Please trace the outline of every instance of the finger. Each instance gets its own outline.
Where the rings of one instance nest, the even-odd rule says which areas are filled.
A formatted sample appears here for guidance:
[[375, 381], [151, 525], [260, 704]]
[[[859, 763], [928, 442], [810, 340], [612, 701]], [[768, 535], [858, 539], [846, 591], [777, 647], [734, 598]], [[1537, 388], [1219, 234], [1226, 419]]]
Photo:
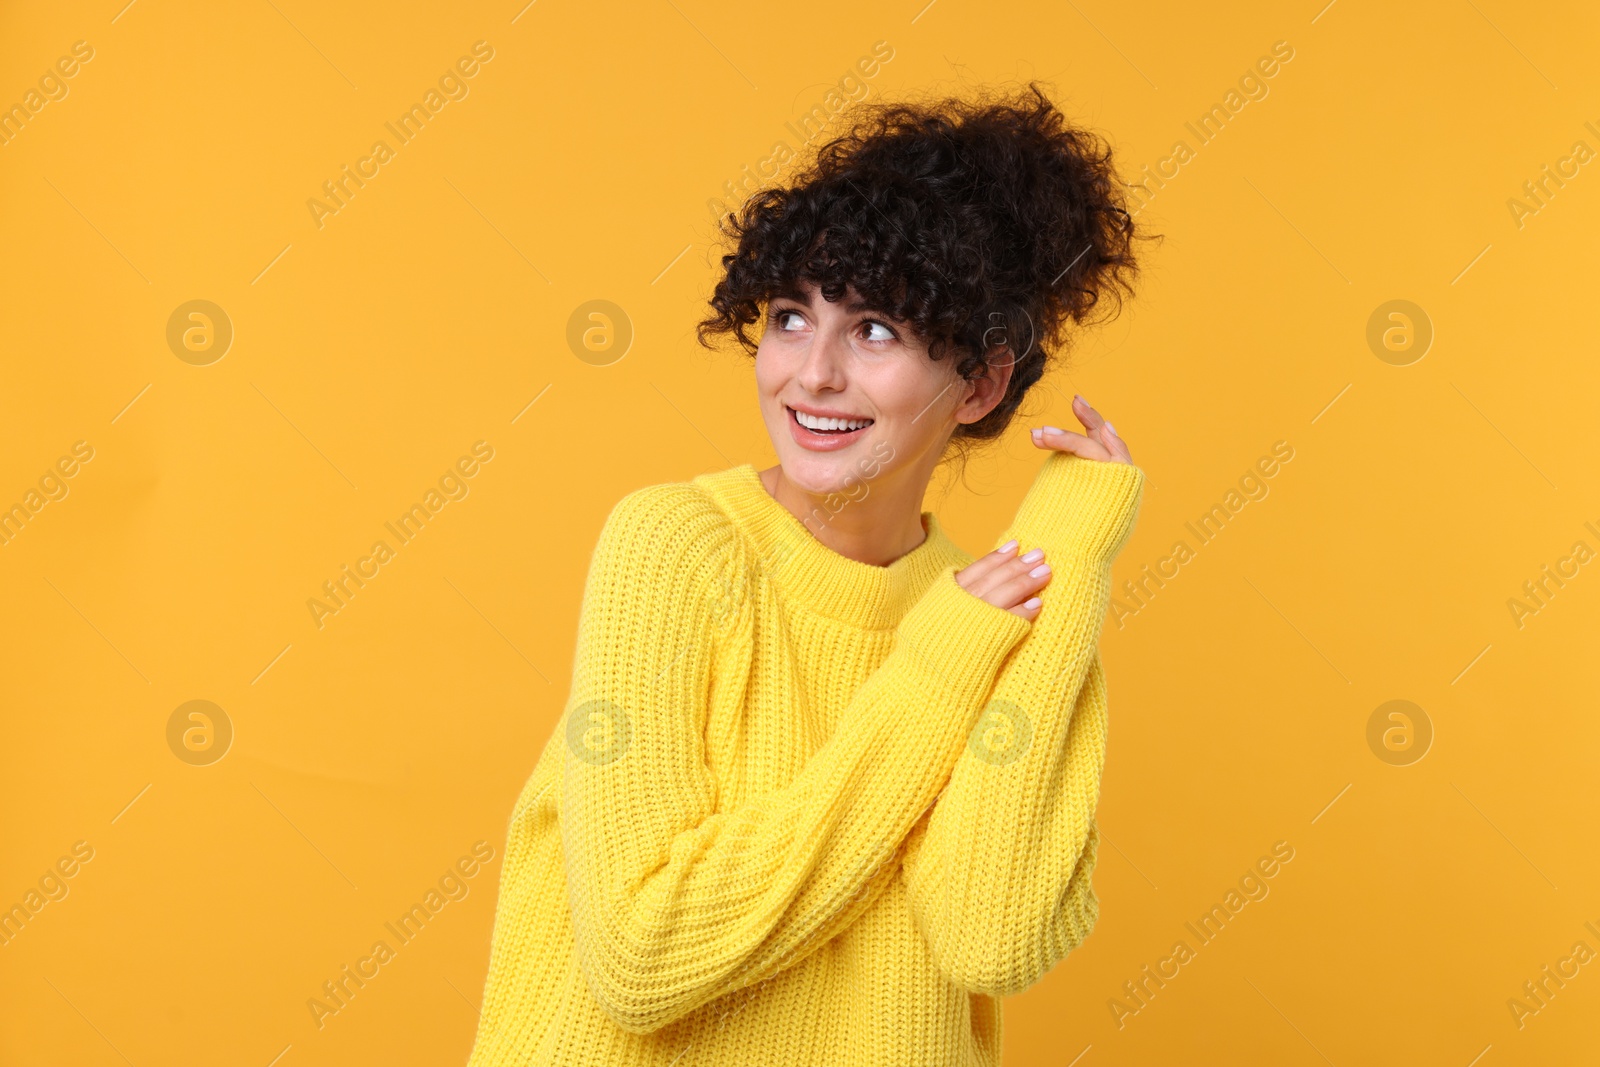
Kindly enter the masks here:
[[1042, 608], [1042, 600], [1036, 596], [1029, 600], [1008, 610], [1013, 614], [1030, 621], [1035, 620]]
[[1118, 462], [1132, 463], [1131, 454], [1122, 440], [1117, 436], [1113, 426], [1079, 394], [1074, 394], [1073, 410], [1085, 427], [1089, 438], [1100, 442], [1107, 450], [1106, 458]]
[[1018, 543], [1013, 539], [1006, 544], [980, 557], [964, 568], [959, 573], [963, 586], [971, 591], [975, 584], [986, 580], [988, 575], [1004, 563], [1014, 561], [1018, 555]]
[[1007, 577], [992, 590], [989, 599], [991, 603], [1019, 606], [1046, 587], [1052, 576], [1049, 564], [1042, 560], [1031, 565], [1029, 569]]
[[998, 607], [1009, 608], [1023, 600], [1034, 589], [1025, 589], [1021, 583], [1028, 579], [1029, 572], [1040, 566], [1044, 559], [1044, 551], [1036, 548], [1026, 553], [1003, 560], [966, 585], [968, 591]]
[[1092, 435], [1104, 422], [1103, 416], [1080, 395], [1075, 394], [1073, 408], [1074, 413]]
[[1123, 462], [1132, 463], [1131, 454], [1126, 443], [1117, 433], [1113, 425], [1108, 421], [1103, 423], [1101, 430], [1102, 439], [1115, 458]]
[[1064, 430], [1054, 427], [1044, 427], [1034, 429], [1032, 436], [1033, 442], [1037, 447], [1068, 452], [1090, 459], [1105, 460], [1111, 458], [1111, 452], [1100, 440], [1076, 432]]
[[[1014, 606], [1039, 589], [1048, 578], [1049, 569], [1042, 548], [1035, 549], [997, 565], [968, 586], [968, 591], [997, 606], [1007, 608]], [[1033, 570], [1042, 570], [1041, 575], [1032, 575]]]

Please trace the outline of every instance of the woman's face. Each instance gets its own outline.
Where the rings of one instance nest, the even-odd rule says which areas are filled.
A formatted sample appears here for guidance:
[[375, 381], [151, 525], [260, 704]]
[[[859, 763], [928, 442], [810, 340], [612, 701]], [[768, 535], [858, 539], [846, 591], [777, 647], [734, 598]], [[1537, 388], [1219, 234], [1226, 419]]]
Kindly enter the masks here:
[[[773, 297], [756, 358], [756, 378], [762, 413], [787, 481], [817, 496], [842, 490], [862, 481], [911, 469], [927, 484], [956, 425], [976, 421], [1000, 400], [1008, 374], [975, 383], [961, 381], [950, 354], [935, 363], [908, 326], [859, 305], [860, 296], [852, 287], [837, 304], [824, 300], [815, 284], [806, 283], [798, 295]], [[813, 416], [836, 416], [848, 422], [821, 421]]]

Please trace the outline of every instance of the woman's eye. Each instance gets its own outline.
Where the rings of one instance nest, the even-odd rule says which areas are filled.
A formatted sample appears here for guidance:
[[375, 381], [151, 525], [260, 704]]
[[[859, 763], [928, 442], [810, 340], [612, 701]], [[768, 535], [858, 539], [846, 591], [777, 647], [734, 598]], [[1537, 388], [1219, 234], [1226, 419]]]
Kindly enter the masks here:
[[778, 309], [774, 314], [774, 319], [777, 326], [780, 330], [786, 330], [791, 328], [785, 325], [785, 320], [791, 317], [798, 319], [802, 318], [799, 313], [789, 309]]
[[862, 324], [871, 329], [882, 331], [882, 336], [869, 336], [865, 339], [875, 341], [884, 341], [893, 340], [895, 336], [892, 330], [882, 323], [874, 320], [867, 320]]

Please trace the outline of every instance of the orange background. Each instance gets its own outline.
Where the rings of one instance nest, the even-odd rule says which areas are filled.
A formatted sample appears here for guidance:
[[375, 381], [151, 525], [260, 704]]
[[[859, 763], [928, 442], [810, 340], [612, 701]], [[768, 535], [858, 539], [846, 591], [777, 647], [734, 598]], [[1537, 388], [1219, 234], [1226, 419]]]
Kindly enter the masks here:
[[[1170, 162], [1139, 217], [1161, 233], [1135, 304], [1044, 385], [1009, 439], [930, 498], [962, 545], [982, 551], [1011, 516], [1040, 461], [1024, 426], [1067, 420], [1074, 390], [1112, 417], [1151, 480], [1136, 534], [1115, 567], [1118, 583], [1164, 565], [1169, 578], [1104, 632], [1113, 729], [1101, 808], [1100, 925], [1083, 947], [1007, 1008], [1006, 1063], [1551, 1064], [1600, 1053], [1600, 964], [1559, 963], [1600, 928], [1594, 638], [1600, 617], [1600, 478], [1594, 462], [1592, 322], [1600, 200], [1596, 9], [1583, 4], [1264, 5], [747, 5], [734, 3], [350, 5], [107, 2], [7, 6], [0, 18], [0, 104], [41, 102], [0, 149], [3, 216], [0, 504], [40, 505], [0, 551], [6, 634], [0, 907], [56, 892], [0, 950], [0, 1061], [43, 1065], [464, 1063], [476, 1022], [506, 819], [566, 696], [581, 584], [602, 519], [627, 490], [771, 456], [742, 354], [699, 350], [690, 333], [715, 274], [709, 202], [762, 163], [834, 86], [874, 97], [1043, 78], [1068, 114], [1112, 135], [1125, 177]], [[306, 207], [481, 40], [493, 51], [335, 214]], [[432, 921], [320, 1028], [306, 1004], [466, 857]], [[1209, 945], [1186, 930], [1281, 840], [1294, 854]], [[220, 761], [186, 763], [168, 721], [194, 699], [220, 707], [234, 736]], [[1368, 319], [1389, 300], [1412, 301], [1435, 334], [1427, 349], [1368, 345]], [[1293, 52], [1207, 143], [1189, 129], [1282, 40]], [[194, 299], [223, 309], [232, 344], [177, 355], [168, 319]], [[632, 328], [628, 349], [569, 345], [569, 319], [589, 300], [612, 301]], [[1194, 956], [1119, 1026], [1113, 1000], [1183, 939]], [[306, 603], [349, 564], [372, 577], [319, 627]], [[1549, 964], [1577, 973], [1519, 1024], [1508, 1003]], [[1570, 576], [1519, 623], [1508, 603], [1549, 564]], [[435, 487], [443, 507], [409, 544], [384, 528]], [[1411, 738], [1432, 727], [1428, 750], [1368, 721], [1390, 700], [1411, 701]], [[1187, 529], [1215, 504], [1238, 509], [1208, 543]], [[1523, 188], [1549, 164], [1569, 176], [1535, 202]], [[45, 78], [79, 40], [93, 50], [68, 79]], [[1279, 441], [1293, 452], [1268, 479], [1248, 475]], [[479, 441], [493, 452], [468, 478], [448, 475]], [[358, 564], [379, 538], [396, 549], [387, 562]]]

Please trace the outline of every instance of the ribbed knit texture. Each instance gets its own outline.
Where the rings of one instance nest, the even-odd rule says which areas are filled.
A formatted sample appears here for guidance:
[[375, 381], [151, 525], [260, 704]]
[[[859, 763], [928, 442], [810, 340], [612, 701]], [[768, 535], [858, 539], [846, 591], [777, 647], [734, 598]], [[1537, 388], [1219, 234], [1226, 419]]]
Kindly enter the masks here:
[[963, 590], [954, 575], [974, 558], [949, 540], [933, 513], [924, 511], [925, 541], [886, 568], [861, 563], [828, 549], [767, 492], [752, 464], [633, 491], [612, 508], [587, 574], [569, 701], [512, 813], [481, 1019], [470, 1067], [545, 1067], [549, 1065], [995, 1065], [1000, 1059], [1000, 997], [1026, 990], [1083, 940], [1095, 923], [1096, 810], [1106, 737], [1106, 688], [1095, 646], [1110, 596], [1110, 567], [1135, 523], [1144, 477], [1141, 468], [1051, 452], [1000, 544], [1015, 536], [1023, 551], [1042, 546], [1054, 571], [1038, 618], [1028, 622]]

